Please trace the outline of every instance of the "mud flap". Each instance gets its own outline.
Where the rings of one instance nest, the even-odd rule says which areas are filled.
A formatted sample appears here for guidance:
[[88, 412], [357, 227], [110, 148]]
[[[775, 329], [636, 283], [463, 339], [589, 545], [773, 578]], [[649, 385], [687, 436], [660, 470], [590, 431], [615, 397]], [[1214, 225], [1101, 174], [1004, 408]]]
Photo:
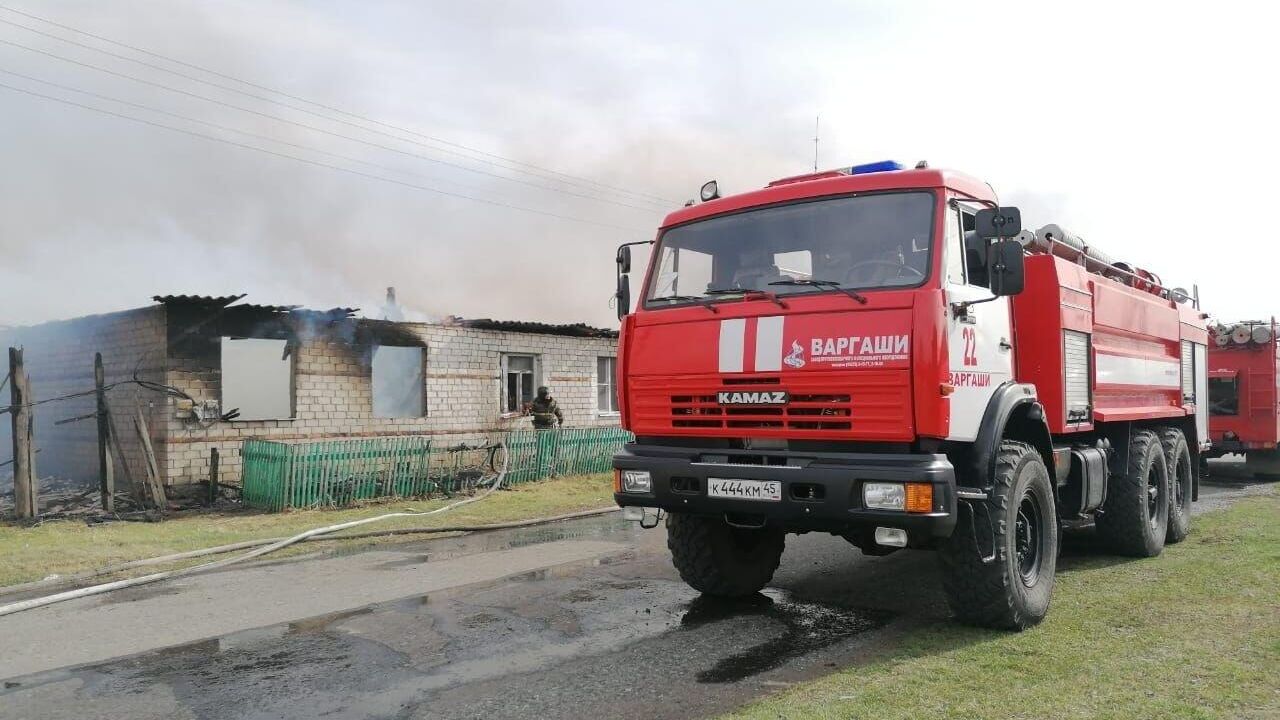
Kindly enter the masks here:
[[[982, 507], [981, 514], [984, 520], [982, 524], [986, 531], [983, 535], [988, 541], [985, 546], [978, 540], [979, 528], [978, 514], [975, 503], [967, 500], [961, 500], [957, 505], [966, 509], [969, 514], [969, 531], [973, 540], [973, 545], [978, 551], [981, 562], [985, 565], [993, 563], [997, 557], [997, 553], [994, 529], [991, 520], [990, 512], [985, 502], [976, 503]], [[990, 553], [986, 551], [986, 547], [990, 548]]]

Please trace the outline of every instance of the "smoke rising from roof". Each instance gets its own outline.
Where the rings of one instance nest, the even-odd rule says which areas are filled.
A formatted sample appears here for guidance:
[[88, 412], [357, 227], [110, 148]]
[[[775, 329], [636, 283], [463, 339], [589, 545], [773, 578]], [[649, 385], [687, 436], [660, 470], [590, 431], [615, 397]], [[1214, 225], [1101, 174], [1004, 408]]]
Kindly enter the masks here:
[[[993, 182], [1006, 202], [1021, 202], [1028, 225], [1061, 222], [1117, 256], [1151, 266], [1173, 285], [1200, 281], [1206, 305], [1234, 315], [1259, 314], [1247, 287], [1264, 284], [1270, 263], [1251, 261], [1218, 279], [1194, 253], [1168, 253], [1221, 221], [1221, 208], [1269, 208], [1265, 168], [1280, 159], [1264, 124], [1272, 115], [1248, 70], [1280, 65], [1264, 19], [1222, 9], [1212, 14], [1106, 6], [972, 8], [945, 4], [819, 4], [803, 12], [716, 2], [691, 6], [500, 2], [321, 5], [293, 0], [216, 3], [70, 0], [30, 11], [120, 41], [526, 163], [681, 201], [713, 176], [731, 193], [809, 168], [814, 114], [822, 111], [821, 165], [830, 167], [889, 157], [964, 169]], [[409, 320], [459, 315], [611, 325], [612, 255], [617, 243], [650, 238], [664, 211], [618, 207], [431, 163], [171, 93], [0, 44], [0, 68], [378, 164], [377, 171], [296, 148], [272, 149], [417, 184], [625, 228], [578, 223], [426, 192], [135, 123], [0, 89], [5, 172], [0, 174], [0, 324], [21, 324], [136, 306], [155, 293], [247, 293], [256, 302], [358, 307], [375, 316], [385, 286], [396, 285]], [[0, 38], [338, 132], [512, 177], [495, 168], [322, 120], [2, 25]], [[1194, 202], [1170, 208], [1170, 178], [1186, 177], [1189, 159], [1239, 157], [1232, 183], [1197, 182]], [[256, 146], [260, 141], [0, 75], [1, 82]], [[124, 54], [128, 51], [0, 11], [1, 18]], [[1023, 37], [1035, 37], [1037, 48], [1077, 47], [1088, 37], [1089, 52], [1025, 52]], [[980, 83], [998, 76], [1001, 104]]]

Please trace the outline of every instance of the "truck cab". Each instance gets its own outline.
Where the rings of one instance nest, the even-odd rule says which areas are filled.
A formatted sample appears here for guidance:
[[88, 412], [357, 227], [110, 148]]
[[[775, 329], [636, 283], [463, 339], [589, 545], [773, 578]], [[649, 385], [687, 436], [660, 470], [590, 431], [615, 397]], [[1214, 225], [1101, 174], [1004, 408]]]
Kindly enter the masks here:
[[[700, 203], [671, 213], [660, 228], [634, 311], [623, 315], [618, 367], [622, 421], [636, 436], [615, 458], [615, 500], [633, 515], [662, 510], [676, 567], [693, 587], [713, 595], [756, 593], [771, 577], [787, 533], [822, 531], [840, 535], [870, 554], [882, 554], [906, 547], [940, 551], [953, 608], [962, 619], [1003, 627], [1026, 628], [1046, 612], [1057, 550], [1059, 509], [1065, 499], [1070, 519], [1102, 509], [1108, 472], [1128, 460], [1133, 424], [1168, 416], [1171, 428], [1195, 412], [1160, 379], [1145, 394], [1141, 376], [1131, 392], [1166, 409], [1098, 425], [1094, 412], [1104, 399], [1093, 381], [1093, 344], [1071, 343], [1071, 302], [1090, 314], [1078, 334], [1093, 340], [1093, 278], [1086, 267], [1044, 252], [1038, 276], [1053, 290], [1024, 309], [1028, 335], [1035, 336], [1030, 310], [1043, 310], [1057, 355], [1017, 346], [1014, 305], [1032, 268], [1016, 209], [999, 207], [989, 185], [961, 173], [880, 163], [777, 180], [763, 189], [721, 199], [713, 189]], [[1124, 353], [1180, 356], [1177, 302], [1124, 277], [1104, 280], [1141, 302], [1151, 299], [1165, 329], [1149, 346], [1135, 345]], [[977, 577], [993, 572], [1020, 580], [1015, 612], [974, 609], [991, 598], [971, 598]], [[1170, 483], [1163, 467], [1155, 502], [1163, 545]], [[1054, 387], [1055, 398], [1043, 403], [1028, 375]], [[630, 309], [630, 281], [620, 272], [619, 308]], [[1063, 298], [1084, 277], [1082, 297]], [[622, 249], [618, 267], [629, 269], [629, 250]], [[1155, 356], [1157, 372], [1173, 368]]]

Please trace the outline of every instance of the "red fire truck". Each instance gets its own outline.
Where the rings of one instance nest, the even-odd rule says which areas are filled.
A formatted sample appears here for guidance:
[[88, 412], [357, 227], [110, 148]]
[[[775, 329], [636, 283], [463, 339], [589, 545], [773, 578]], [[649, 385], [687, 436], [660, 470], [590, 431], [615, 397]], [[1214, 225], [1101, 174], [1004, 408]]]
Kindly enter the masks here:
[[1215, 325], [1210, 331], [1209, 362], [1209, 427], [1213, 450], [1205, 455], [1215, 457], [1230, 453], [1245, 454], [1247, 468], [1258, 475], [1273, 476], [1280, 474], [1280, 395], [1277, 391], [1280, 378], [1277, 368], [1280, 351], [1277, 345], [1277, 326], [1275, 320], [1251, 321]]
[[615, 499], [632, 519], [654, 519], [664, 511], [672, 562], [688, 585], [709, 595], [744, 596], [764, 588], [778, 566], [787, 533], [827, 531], [874, 555], [910, 548], [936, 550], [950, 606], [960, 621], [1019, 630], [1041, 621], [1049, 607], [1062, 524], [1095, 522], [1099, 534], [1117, 553], [1150, 557], [1187, 535], [1199, 456], [1207, 445], [1206, 321], [1185, 291], [1167, 289], [1149, 272], [1113, 260], [1055, 225], [1023, 233], [1017, 208], [1000, 207], [990, 186], [964, 174], [886, 162], [781, 179], [759, 190], [721, 198], [714, 181], [703, 187], [702, 201], [669, 214], [659, 230], [634, 313], [630, 301], [630, 246], [618, 250], [618, 304], [622, 322], [618, 369], [622, 422], [636, 437], [615, 458]]

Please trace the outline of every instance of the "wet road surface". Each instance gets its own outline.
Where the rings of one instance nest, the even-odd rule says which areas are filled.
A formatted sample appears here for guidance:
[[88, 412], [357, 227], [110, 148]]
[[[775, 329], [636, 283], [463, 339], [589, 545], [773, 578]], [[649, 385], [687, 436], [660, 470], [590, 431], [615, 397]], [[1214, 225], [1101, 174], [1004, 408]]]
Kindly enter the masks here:
[[[857, 663], [884, 649], [906, 628], [948, 617], [931, 553], [905, 553], [869, 558], [839, 538], [822, 535], [791, 536], [774, 584], [761, 595], [733, 604], [702, 599], [679, 580], [669, 562], [662, 529], [645, 531], [612, 515], [576, 522], [259, 564], [52, 606], [0, 620], [0, 716], [7, 718], [315, 718], [695, 717], [723, 711], [796, 682]], [[1197, 510], [1212, 509], [1252, 491], [1248, 486], [1205, 486]], [[1062, 572], [1072, 571], [1069, 551]]]

